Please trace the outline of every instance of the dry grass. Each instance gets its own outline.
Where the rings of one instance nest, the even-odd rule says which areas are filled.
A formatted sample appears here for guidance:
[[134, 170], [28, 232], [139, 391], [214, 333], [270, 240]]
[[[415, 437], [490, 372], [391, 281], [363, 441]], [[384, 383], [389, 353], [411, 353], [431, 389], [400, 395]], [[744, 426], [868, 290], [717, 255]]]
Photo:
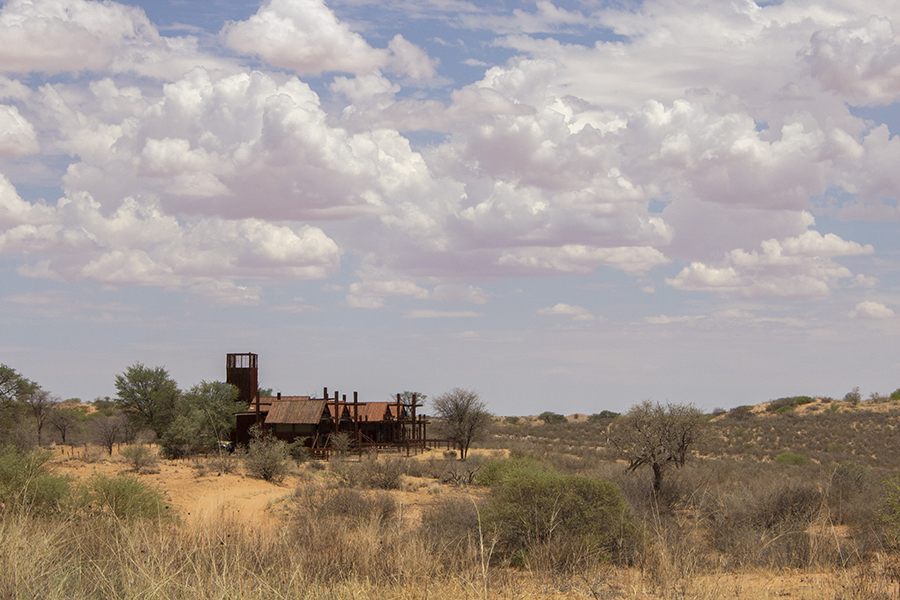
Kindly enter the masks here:
[[[713, 421], [713, 443], [703, 459], [667, 475], [662, 493], [653, 499], [647, 474], [626, 474], [603, 446], [605, 422], [580, 419], [561, 425], [497, 423], [493, 437], [482, 444], [500, 455], [526, 456], [555, 471], [606, 479], [620, 486], [638, 524], [637, 552], [624, 554], [616, 562], [588, 561], [575, 571], [558, 570], [540, 561], [525, 561], [520, 569], [502, 566], [494, 541], [480, 525], [490, 488], [442, 483], [450, 472], [472, 471], [489, 458], [476, 452], [465, 466], [440, 455], [410, 461], [385, 458], [301, 467], [280, 486], [211, 467], [199, 478], [187, 462], [161, 462], [158, 472], [138, 477], [166, 493], [182, 517], [173, 521], [127, 520], [70, 510], [61, 517], [41, 517], [5, 508], [0, 523], [0, 598], [94, 599], [419, 598], [543, 598], [673, 600], [802, 598], [808, 600], [876, 600], [900, 597], [900, 570], [895, 543], [900, 537], [882, 517], [887, 496], [883, 482], [900, 464], [888, 437], [900, 416], [887, 402], [875, 419], [862, 410], [810, 409], [811, 403], [787, 412], [763, 411], [738, 418], [725, 415]], [[126, 462], [85, 462], [71, 458], [63, 466], [82, 480], [99, 469], [125, 470]], [[771, 458], [787, 451], [811, 458], [799, 466], [774, 462]]]
[[[833, 572], [749, 570], [737, 573], [684, 571], [668, 548], [653, 546], [650, 551], [656, 567], [615, 568], [601, 564], [573, 576], [494, 568], [482, 573], [478, 563], [445, 568], [421, 559], [429, 554], [419, 538], [404, 538], [394, 524], [357, 524], [339, 527], [327, 520], [321, 523], [323, 529], [300, 534], [292, 527], [280, 532], [255, 527], [223, 515], [215, 527], [160, 525], [143, 521], [129, 525], [106, 521], [84, 523], [36, 521], [24, 518], [3, 519], [0, 528], [0, 597], [80, 600], [122, 598], [262, 599], [277, 598], [442, 598], [451, 599], [506, 598], [640, 599], [653, 600], [739, 598], [749, 600], [789, 597], [830, 600], [895, 598], [898, 591], [892, 564], [879, 560], [859, 567]], [[305, 545], [313, 538], [319, 540], [312, 548]]]

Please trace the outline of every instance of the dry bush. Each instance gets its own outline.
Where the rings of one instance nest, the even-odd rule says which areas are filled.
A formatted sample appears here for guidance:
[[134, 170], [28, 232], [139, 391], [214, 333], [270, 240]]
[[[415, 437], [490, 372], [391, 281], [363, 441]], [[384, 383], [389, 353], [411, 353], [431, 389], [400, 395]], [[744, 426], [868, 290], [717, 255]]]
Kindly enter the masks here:
[[292, 461], [289, 454], [288, 444], [273, 437], [263, 438], [258, 435], [254, 435], [246, 449], [241, 455], [245, 467], [251, 476], [275, 483], [281, 483], [292, 468]]
[[412, 465], [421, 469], [411, 461], [397, 457], [379, 458], [377, 454], [363, 456], [359, 461], [343, 459], [337, 459], [330, 462], [331, 471], [344, 486], [394, 490], [400, 489], [402, 476], [408, 475]]
[[83, 450], [78, 458], [83, 462], [88, 464], [92, 464], [100, 461], [105, 460], [105, 456], [98, 447], [89, 445], [86, 444]]
[[144, 520], [165, 520], [171, 518], [173, 514], [160, 493], [135, 477], [130, 475], [121, 474], [113, 477], [96, 475], [89, 480], [81, 492], [81, 497], [78, 501], [82, 510], [86, 510], [92, 519], [100, 515], [108, 515], [119, 521]]
[[204, 477], [209, 473], [209, 466], [207, 462], [203, 460], [199, 459], [195, 459], [191, 461], [190, 465], [194, 472], [195, 477], [199, 478]]
[[205, 462], [208, 470], [221, 474], [229, 474], [237, 471], [240, 461], [239, 455], [224, 449], [219, 449], [206, 458]]
[[870, 469], [855, 462], [844, 462], [834, 468], [828, 481], [827, 493], [831, 519], [835, 524], [846, 525], [859, 529], [864, 528], [871, 524], [877, 516], [878, 505], [871, 500], [878, 495], [874, 478]]
[[305, 486], [296, 490], [293, 496], [297, 519], [307, 518], [320, 519], [336, 518], [360, 523], [374, 521], [380, 524], [386, 523], [398, 514], [398, 505], [391, 495], [379, 492], [364, 494], [357, 490], [345, 488], [318, 488]]
[[477, 564], [481, 539], [479, 527], [479, 517], [477, 507], [471, 499], [458, 497], [445, 497], [429, 506], [423, 511], [420, 532], [429, 549], [435, 556], [446, 572], [454, 572], [474, 568]]
[[713, 544], [732, 567], [751, 566], [770, 568], [798, 568], [832, 566], [844, 566], [847, 556], [842, 541], [834, 536], [824, 496], [817, 486], [810, 482], [795, 478], [775, 478], [771, 477], [754, 480], [751, 487], [742, 493], [723, 494], [713, 499], [717, 506], [711, 513]]
[[120, 453], [133, 472], [138, 473], [145, 472], [152, 469], [158, 464], [159, 460], [158, 456], [150, 447], [143, 445], [133, 445], [122, 449]]
[[421, 537], [410, 534], [400, 523], [398, 505], [387, 492], [369, 492], [364, 494], [356, 490], [344, 488], [318, 489], [305, 488], [294, 495], [290, 542], [295, 547], [294, 558], [301, 572], [313, 575], [317, 581], [338, 582], [358, 579], [388, 584], [433, 575], [435, 566]]

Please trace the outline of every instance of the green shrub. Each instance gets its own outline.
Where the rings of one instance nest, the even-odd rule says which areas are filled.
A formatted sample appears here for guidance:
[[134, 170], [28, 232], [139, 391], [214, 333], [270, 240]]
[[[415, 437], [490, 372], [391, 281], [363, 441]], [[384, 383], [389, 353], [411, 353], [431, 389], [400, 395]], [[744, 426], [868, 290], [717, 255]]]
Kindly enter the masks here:
[[862, 399], [860, 391], [858, 385], [849, 392], [844, 396], [843, 401], [850, 403], [854, 405], [858, 404]]
[[310, 449], [306, 445], [307, 437], [296, 439], [288, 445], [288, 453], [293, 460], [298, 463], [305, 463], [311, 459]]
[[811, 403], [815, 400], [809, 396], [795, 396], [793, 397], [784, 397], [772, 401], [766, 406], [766, 410], [770, 412], [775, 412], [779, 414], [795, 408], [802, 405]]
[[495, 485], [504, 479], [528, 476], [536, 472], [546, 471], [547, 467], [532, 458], [524, 457], [519, 457], [502, 460], [496, 460], [490, 461], [481, 466], [474, 479], [476, 484], [488, 486]]
[[507, 424], [514, 425], [518, 424], [520, 420], [520, 418], [516, 416], [509, 416], [504, 418], [504, 422]]
[[743, 405], [734, 408], [730, 410], [727, 414], [727, 418], [740, 421], [748, 419], [754, 415], [751, 411], [753, 407], [748, 405]]
[[789, 397], [785, 397], [770, 401], [766, 406], [766, 411], [771, 412], [776, 412], [780, 409], [786, 406], [792, 407], [796, 406], [793, 400], [794, 399]]
[[566, 417], [560, 414], [549, 411], [546, 411], [542, 413], [537, 417], [547, 424], [562, 424], [568, 422]]
[[800, 466], [809, 462], [809, 458], [804, 455], [790, 452], [783, 452], [774, 458], [775, 462], [795, 466]]
[[198, 421], [186, 415], [179, 415], [167, 429], [160, 440], [160, 452], [167, 459], [181, 459], [190, 457], [207, 448], [201, 433], [202, 429]]
[[604, 410], [599, 413], [594, 413], [588, 417], [588, 421], [600, 421], [604, 420], [613, 419], [621, 415], [619, 413], [609, 410]]
[[60, 513], [70, 498], [70, 478], [53, 475], [46, 466], [51, 454], [43, 451], [31, 452], [22, 452], [11, 446], [0, 446], [0, 507], [4, 507], [8, 510], [15, 508], [35, 514]]
[[636, 530], [621, 491], [616, 485], [599, 479], [573, 475], [565, 475], [537, 467], [523, 460], [510, 467], [495, 469], [490, 499], [483, 512], [484, 527], [497, 542], [498, 556], [512, 565], [569, 572], [616, 558], [633, 538]]
[[112, 515], [120, 520], [149, 519], [167, 518], [171, 516], [171, 511], [160, 493], [138, 479], [129, 475], [121, 474], [114, 477], [99, 475], [95, 476], [88, 482], [85, 497], [86, 504], [95, 510]]

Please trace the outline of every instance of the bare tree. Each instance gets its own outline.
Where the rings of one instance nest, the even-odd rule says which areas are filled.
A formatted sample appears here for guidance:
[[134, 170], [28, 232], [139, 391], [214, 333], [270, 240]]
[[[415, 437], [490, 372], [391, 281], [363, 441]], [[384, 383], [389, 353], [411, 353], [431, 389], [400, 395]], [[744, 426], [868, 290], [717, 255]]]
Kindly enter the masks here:
[[48, 418], [50, 424], [59, 434], [63, 445], [67, 444], [67, 436], [76, 430], [80, 422], [80, 416], [79, 412], [62, 404], [53, 407]]
[[38, 446], [42, 446], [42, 432], [44, 427], [53, 408], [59, 404], [59, 398], [53, 397], [46, 391], [36, 387], [21, 396], [21, 399], [30, 410], [35, 420]]
[[635, 471], [643, 466], [649, 466], [653, 472], [653, 494], [659, 493], [664, 473], [669, 466], [679, 467], [684, 465], [696, 445], [701, 439], [705, 429], [706, 420], [702, 412], [691, 404], [662, 404], [646, 400], [634, 406], [624, 415], [614, 420], [608, 434], [608, 441], [621, 452], [629, 463], [627, 471]]
[[124, 418], [120, 415], [95, 418], [93, 426], [95, 441], [106, 449], [109, 455], [112, 455], [112, 451], [115, 444], [121, 442], [126, 423]]
[[491, 414], [487, 411], [485, 403], [475, 391], [459, 388], [455, 388], [450, 391], [433, 398], [431, 402], [437, 415], [441, 419], [448, 438], [454, 440], [460, 448], [461, 459], [465, 460], [470, 446], [484, 431], [491, 421]]

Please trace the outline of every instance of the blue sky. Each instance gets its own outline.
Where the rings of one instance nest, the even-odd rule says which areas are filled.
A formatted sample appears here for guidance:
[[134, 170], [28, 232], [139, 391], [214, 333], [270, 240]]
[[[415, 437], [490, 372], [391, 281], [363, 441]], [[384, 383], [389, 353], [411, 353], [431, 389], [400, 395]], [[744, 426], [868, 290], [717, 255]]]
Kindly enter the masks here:
[[135, 362], [166, 366], [182, 387], [223, 377], [226, 352], [258, 352], [262, 385], [290, 394], [318, 393], [323, 387], [377, 401], [404, 389], [435, 395], [456, 386], [478, 390], [496, 414], [622, 410], [644, 398], [726, 408], [799, 393], [840, 397], [858, 385], [865, 396], [900, 388], [898, 253], [900, 134], [900, 7], [874, 0], [814, 2], [528, 2], [272, 0], [268, 2], [8, 0], [0, 3], [0, 359], [62, 398], [114, 395], [113, 377]]

